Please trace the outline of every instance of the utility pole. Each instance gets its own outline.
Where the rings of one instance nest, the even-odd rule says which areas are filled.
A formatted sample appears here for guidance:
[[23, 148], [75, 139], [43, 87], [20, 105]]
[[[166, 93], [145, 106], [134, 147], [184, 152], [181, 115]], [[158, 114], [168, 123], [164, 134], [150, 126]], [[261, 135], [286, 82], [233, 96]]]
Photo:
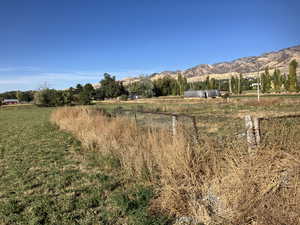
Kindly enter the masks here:
[[238, 95], [240, 95], [241, 89], [241, 80], [239, 75], [238, 80]]
[[232, 70], [232, 64], [230, 64], [230, 72], [229, 85], [229, 93], [232, 94], [232, 89], [231, 80], [232, 74], [231, 76]]
[[257, 86], [257, 94], [258, 102], [260, 102], [260, 92], [261, 78], [259, 71], [259, 67], [258, 63], [256, 63], [257, 73], [257, 83], [258, 81]]

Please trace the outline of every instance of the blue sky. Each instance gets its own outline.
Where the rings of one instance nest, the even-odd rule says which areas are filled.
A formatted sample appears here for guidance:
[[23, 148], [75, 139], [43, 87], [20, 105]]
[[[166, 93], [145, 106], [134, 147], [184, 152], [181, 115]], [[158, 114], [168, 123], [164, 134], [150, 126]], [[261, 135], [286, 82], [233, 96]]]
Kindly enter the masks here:
[[49, 87], [58, 89], [74, 86], [78, 83], [99, 82], [104, 72], [113, 73], [119, 80], [125, 77], [169, 70], [185, 69], [199, 64], [206, 63], [210, 64], [222, 61], [229, 61], [240, 57], [257, 55], [267, 52], [300, 44], [300, 0], [253, 0], [249, 1], [241, 0], [216, 1], [196, 0], [0, 0], [0, 91], [37, 89], [46, 82]]

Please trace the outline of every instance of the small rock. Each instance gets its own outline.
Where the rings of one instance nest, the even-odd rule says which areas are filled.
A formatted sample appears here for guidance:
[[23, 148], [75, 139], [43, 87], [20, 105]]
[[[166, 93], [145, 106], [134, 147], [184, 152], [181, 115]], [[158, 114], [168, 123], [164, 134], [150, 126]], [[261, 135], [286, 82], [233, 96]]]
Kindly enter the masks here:
[[183, 217], [178, 218], [175, 223], [174, 225], [198, 225], [197, 221], [192, 217], [185, 216], [181, 216]]

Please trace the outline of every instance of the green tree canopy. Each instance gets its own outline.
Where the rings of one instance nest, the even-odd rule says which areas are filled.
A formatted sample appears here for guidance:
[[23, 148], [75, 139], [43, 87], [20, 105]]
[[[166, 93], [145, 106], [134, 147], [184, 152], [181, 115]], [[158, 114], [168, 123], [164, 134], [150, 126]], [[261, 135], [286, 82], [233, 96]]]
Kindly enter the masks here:
[[116, 80], [115, 76], [111, 76], [110, 74], [106, 73], [105, 72], [104, 77], [100, 82], [102, 91], [104, 94], [106, 98], [113, 98], [126, 94], [128, 94], [122, 83], [123, 82], [116, 81]]
[[170, 76], [165, 76], [165, 77], [155, 80], [153, 84], [154, 84], [154, 92], [156, 96], [166, 96], [171, 95], [175, 93], [176, 95], [177, 82], [178, 81]]
[[140, 77], [140, 80], [131, 84], [128, 86], [128, 90], [130, 94], [135, 94], [140, 95], [144, 97], [152, 97], [154, 94], [154, 87], [153, 83], [150, 78], [146, 77]]

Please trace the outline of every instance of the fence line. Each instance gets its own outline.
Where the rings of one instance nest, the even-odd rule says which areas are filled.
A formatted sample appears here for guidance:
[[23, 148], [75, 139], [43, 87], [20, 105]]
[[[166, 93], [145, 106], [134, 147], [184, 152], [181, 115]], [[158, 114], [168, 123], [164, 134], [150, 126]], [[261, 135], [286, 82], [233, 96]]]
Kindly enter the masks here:
[[[250, 115], [246, 115], [244, 119], [245, 119], [246, 140], [247, 142], [249, 153], [251, 153], [253, 149], [254, 149], [260, 146], [261, 142], [261, 123], [259, 123], [263, 120], [281, 119], [290, 118], [300, 118], [300, 114], [288, 114], [286, 115], [274, 115], [266, 117], [256, 116]], [[185, 117], [191, 119], [191, 122], [195, 136], [196, 141], [198, 144], [200, 143], [199, 132], [196, 121], [196, 116], [191, 116], [193, 115], [175, 113], [163, 112], [144, 111], [140, 110], [127, 110], [120, 108], [116, 108], [116, 112], [122, 113], [123, 112], [127, 112], [134, 113], [134, 117], [136, 122], [137, 122], [137, 113], [146, 114], [160, 115], [169, 116], [171, 121], [171, 125], [172, 131], [173, 136], [176, 136], [177, 132], [177, 128], [178, 120], [179, 117]]]
[[246, 115], [245, 118], [246, 136], [248, 147], [249, 152], [253, 151], [251, 150], [253, 149], [259, 147], [261, 142], [261, 125], [260, 121], [265, 120], [281, 119], [290, 118], [300, 118], [300, 114], [289, 114], [285, 115], [275, 115], [267, 117], [257, 117], [249, 115]]
[[193, 127], [193, 131], [195, 135], [195, 139], [197, 143], [200, 143], [199, 138], [198, 130], [196, 122], [196, 116], [191, 116], [193, 115], [175, 113], [161, 112], [146, 111], [136, 110], [126, 110], [121, 108], [117, 108], [115, 112], [121, 113], [124, 112], [134, 113], [134, 117], [136, 122], [137, 122], [137, 113], [145, 114], [162, 115], [171, 117], [172, 131], [173, 136], [176, 136], [177, 132], [177, 128], [178, 120], [179, 117], [185, 117], [191, 119], [191, 123]]

